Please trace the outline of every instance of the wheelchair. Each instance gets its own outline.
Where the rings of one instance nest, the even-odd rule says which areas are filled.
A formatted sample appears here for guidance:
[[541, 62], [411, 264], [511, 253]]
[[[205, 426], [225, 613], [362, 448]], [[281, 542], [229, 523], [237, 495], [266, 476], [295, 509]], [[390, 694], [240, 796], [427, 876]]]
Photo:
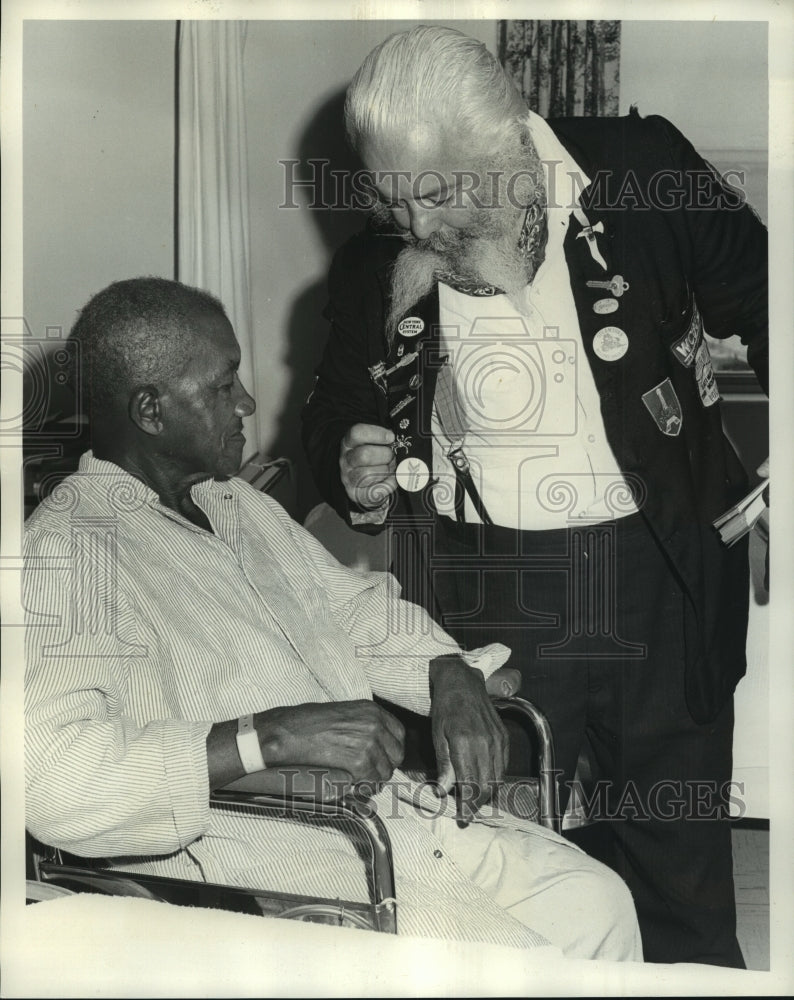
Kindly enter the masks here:
[[[386, 827], [365, 798], [343, 782], [346, 772], [294, 767], [251, 774], [211, 794], [210, 808], [242, 810], [268, 821], [309, 817], [352, 823], [366, 846], [366, 870], [371, 890], [369, 902], [317, 897], [131, 873], [101, 867], [101, 859], [83, 859], [39, 843], [28, 834], [27, 901], [31, 904], [75, 891], [146, 898], [183, 906], [216, 908], [264, 916], [350, 927], [397, 934], [397, 904], [391, 846]], [[549, 723], [539, 709], [526, 699], [515, 697], [491, 699], [499, 714], [518, 714], [529, 726], [537, 745], [539, 775], [532, 783], [522, 782], [525, 815], [560, 834], [562, 830], [555, 770], [553, 739]]]

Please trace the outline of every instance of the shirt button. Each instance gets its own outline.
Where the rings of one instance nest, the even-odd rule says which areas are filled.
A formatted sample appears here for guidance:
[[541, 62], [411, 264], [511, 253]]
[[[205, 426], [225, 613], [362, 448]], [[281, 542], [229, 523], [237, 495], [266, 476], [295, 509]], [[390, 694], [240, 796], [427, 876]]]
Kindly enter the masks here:
[[592, 435], [588, 435], [588, 440], [590, 443], [594, 443], [596, 439], [595, 436], [595, 435], [590, 434]]
[[437, 849], [433, 852], [435, 858], [440, 859], [444, 856], [441, 850]]
[[224, 499], [227, 500], [231, 500], [233, 497], [234, 496], [230, 493], [226, 493], [228, 494], [224, 494]]

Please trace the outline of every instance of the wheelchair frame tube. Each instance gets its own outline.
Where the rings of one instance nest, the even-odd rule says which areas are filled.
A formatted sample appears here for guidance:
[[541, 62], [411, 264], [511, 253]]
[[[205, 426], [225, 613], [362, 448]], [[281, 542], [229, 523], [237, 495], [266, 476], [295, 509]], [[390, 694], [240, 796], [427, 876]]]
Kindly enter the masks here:
[[498, 711], [515, 710], [526, 717], [532, 724], [539, 740], [539, 807], [541, 824], [559, 834], [562, 830], [556, 776], [553, 740], [550, 723], [534, 704], [520, 697], [513, 696], [509, 698], [493, 698], [493, 704]]
[[370, 849], [374, 900], [373, 909], [378, 931], [397, 934], [396, 901], [391, 844], [383, 822], [372, 810], [368, 800], [363, 800], [350, 793], [335, 801], [320, 801], [310, 798], [272, 796], [258, 793], [233, 792], [218, 790], [211, 794], [211, 803], [246, 806], [262, 812], [279, 811], [288, 815], [293, 815], [301, 813], [348, 819], [355, 823], [364, 834]]

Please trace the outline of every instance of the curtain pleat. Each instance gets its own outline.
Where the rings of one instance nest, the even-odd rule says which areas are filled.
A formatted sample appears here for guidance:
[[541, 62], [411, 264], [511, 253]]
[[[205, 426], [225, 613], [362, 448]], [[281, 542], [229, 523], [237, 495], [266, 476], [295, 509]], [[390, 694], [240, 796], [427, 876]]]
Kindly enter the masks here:
[[[247, 21], [181, 21], [178, 54], [178, 169], [177, 228], [178, 234], [177, 279], [210, 292], [223, 302], [241, 347], [240, 379], [251, 392], [254, 386], [250, 277], [249, 200], [247, 164], [247, 138], [244, 99], [243, 58]], [[258, 449], [255, 417], [245, 419], [246, 458]]]

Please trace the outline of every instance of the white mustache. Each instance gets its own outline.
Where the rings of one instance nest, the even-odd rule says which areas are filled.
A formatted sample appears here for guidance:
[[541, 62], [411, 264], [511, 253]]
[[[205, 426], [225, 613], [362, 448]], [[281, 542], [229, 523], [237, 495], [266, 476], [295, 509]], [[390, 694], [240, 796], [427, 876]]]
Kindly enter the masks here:
[[418, 239], [410, 233], [406, 234], [406, 242], [414, 249], [423, 252], [430, 252], [436, 254], [446, 254], [455, 253], [470, 245], [478, 238], [484, 235], [484, 227], [480, 226], [460, 230], [452, 229], [437, 230], [424, 239]]

